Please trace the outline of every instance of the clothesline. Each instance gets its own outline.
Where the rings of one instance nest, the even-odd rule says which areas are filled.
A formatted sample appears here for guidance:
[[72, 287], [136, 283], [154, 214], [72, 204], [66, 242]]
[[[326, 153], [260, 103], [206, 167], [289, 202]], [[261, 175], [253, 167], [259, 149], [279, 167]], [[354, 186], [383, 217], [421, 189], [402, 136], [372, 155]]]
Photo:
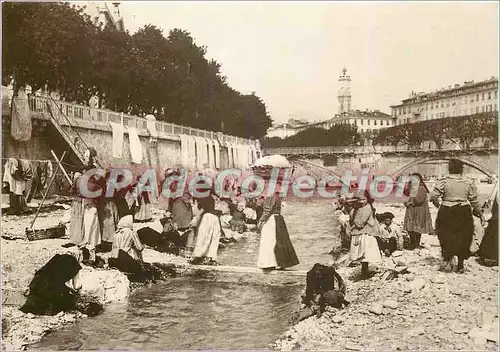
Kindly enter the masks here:
[[[48, 159], [36, 160], [38, 159], [33, 159], [15, 158], [1, 158], [2, 160], [6, 160], [13, 159], [30, 161], [43, 162], [50, 162], [54, 164], [57, 164], [57, 161], [55, 161]], [[78, 166], [62, 161], [61, 164], [62, 164], [73, 167], [77, 167]]]

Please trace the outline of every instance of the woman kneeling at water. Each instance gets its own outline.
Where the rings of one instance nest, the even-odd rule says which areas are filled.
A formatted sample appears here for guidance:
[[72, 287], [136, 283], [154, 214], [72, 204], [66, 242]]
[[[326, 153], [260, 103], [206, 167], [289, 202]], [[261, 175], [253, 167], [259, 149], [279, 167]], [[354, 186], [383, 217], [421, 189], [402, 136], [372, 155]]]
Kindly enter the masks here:
[[118, 258], [119, 252], [121, 250], [128, 254], [131, 257], [136, 260], [142, 261], [142, 252], [144, 248], [137, 234], [133, 229], [133, 219], [132, 215], [127, 215], [120, 219], [117, 225], [118, 229], [114, 236], [112, 248], [111, 258]]
[[281, 213], [282, 204], [277, 191], [273, 196], [266, 198], [263, 205], [263, 213], [259, 221], [258, 228], [261, 233], [260, 244], [257, 265], [259, 268], [269, 270], [271, 269], [291, 267], [300, 264], [290, 239], [286, 224]]
[[197, 207], [201, 212], [199, 219], [199, 223], [196, 229], [194, 251], [193, 249], [191, 264], [201, 264], [216, 265], [218, 247], [221, 236], [221, 227], [219, 217], [214, 214], [215, 210], [215, 202], [213, 197], [210, 195], [206, 197], [196, 199]]

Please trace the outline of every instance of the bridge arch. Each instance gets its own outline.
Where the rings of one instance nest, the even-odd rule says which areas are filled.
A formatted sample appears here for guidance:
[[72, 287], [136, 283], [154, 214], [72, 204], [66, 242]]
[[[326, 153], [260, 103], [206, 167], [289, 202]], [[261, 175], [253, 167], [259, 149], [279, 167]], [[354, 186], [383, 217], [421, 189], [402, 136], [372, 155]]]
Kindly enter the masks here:
[[445, 156], [435, 156], [437, 157], [422, 158], [415, 160], [396, 170], [392, 175], [393, 177], [398, 176], [406, 170], [412, 167], [417, 165], [424, 164], [434, 161], [448, 161], [452, 159], [456, 159], [461, 160], [464, 164], [469, 166], [479, 171], [490, 178], [494, 176], [494, 172], [487, 168], [471, 160], [465, 159], [459, 157]]

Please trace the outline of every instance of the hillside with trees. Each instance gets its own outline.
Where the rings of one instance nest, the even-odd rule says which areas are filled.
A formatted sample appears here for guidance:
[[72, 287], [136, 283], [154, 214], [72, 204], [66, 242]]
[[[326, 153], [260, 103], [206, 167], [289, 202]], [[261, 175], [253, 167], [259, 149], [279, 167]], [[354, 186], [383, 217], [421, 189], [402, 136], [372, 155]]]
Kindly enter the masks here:
[[400, 145], [417, 146], [426, 141], [433, 141], [439, 150], [442, 147], [445, 140], [449, 140], [457, 144], [462, 148], [466, 149], [470, 147], [473, 141], [479, 138], [483, 138], [491, 144], [498, 141], [498, 112], [488, 112], [464, 116], [444, 118], [394, 126], [380, 131], [374, 138], [374, 144], [383, 145], [391, 145], [396, 146]]
[[284, 139], [277, 138], [277, 137], [264, 139], [263, 146], [268, 148], [281, 147], [314, 147], [333, 146], [356, 145], [362, 142], [362, 135], [357, 131], [357, 127], [349, 124], [340, 124], [332, 126], [329, 130], [316, 127], [306, 129], [294, 135]]
[[359, 133], [356, 126], [348, 124], [333, 125], [329, 130], [318, 128], [308, 128], [290, 137], [284, 139], [276, 138], [266, 138], [263, 142], [264, 147], [272, 148], [277, 147], [310, 147], [363, 145], [370, 139], [373, 145], [407, 146], [411, 147], [420, 146], [423, 141], [433, 141], [438, 149], [442, 148], [444, 143], [447, 139], [465, 149], [469, 148], [474, 141], [482, 137], [489, 145], [498, 142], [498, 112], [488, 112], [471, 115], [456, 117], [450, 117], [407, 124], [398, 125], [377, 131]]
[[250, 138], [263, 137], [272, 122], [263, 101], [255, 94], [243, 94], [231, 88], [220, 71], [220, 63], [206, 58], [206, 47], [197, 45], [189, 33], [180, 29], [172, 29], [166, 37], [160, 29], [152, 25], [146, 25], [133, 34], [95, 24], [83, 9], [67, 3], [34, 3], [11, 2], [3, 4], [3, 30], [2, 73], [4, 86], [12, 82], [15, 89], [28, 85], [35, 91], [42, 89], [52, 92], [58, 92], [63, 100], [88, 105], [91, 98], [98, 97], [99, 106], [112, 110], [137, 115], [154, 114], [158, 120]]

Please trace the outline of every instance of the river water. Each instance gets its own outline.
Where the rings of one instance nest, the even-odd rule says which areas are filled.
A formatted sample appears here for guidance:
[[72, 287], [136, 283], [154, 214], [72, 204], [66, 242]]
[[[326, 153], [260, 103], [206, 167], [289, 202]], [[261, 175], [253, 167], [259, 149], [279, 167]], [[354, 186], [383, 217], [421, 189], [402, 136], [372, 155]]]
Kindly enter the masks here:
[[[46, 336], [43, 340], [32, 347], [38, 349], [80, 349], [84, 350], [103, 349], [246, 349], [265, 348], [292, 325], [291, 316], [298, 309], [300, 293], [304, 286], [304, 278], [282, 278], [278, 275], [221, 273], [199, 278], [180, 277], [134, 291], [126, 303], [109, 305], [100, 316], [83, 320]], [[332, 249], [338, 224], [332, 214], [331, 203], [323, 200], [313, 201], [304, 202], [288, 202], [283, 214], [300, 262], [296, 269], [308, 269], [316, 262], [327, 264], [331, 258], [327, 253]], [[254, 234], [219, 251], [219, 261], [221, 265], [256, 266], [260, 235]]]

